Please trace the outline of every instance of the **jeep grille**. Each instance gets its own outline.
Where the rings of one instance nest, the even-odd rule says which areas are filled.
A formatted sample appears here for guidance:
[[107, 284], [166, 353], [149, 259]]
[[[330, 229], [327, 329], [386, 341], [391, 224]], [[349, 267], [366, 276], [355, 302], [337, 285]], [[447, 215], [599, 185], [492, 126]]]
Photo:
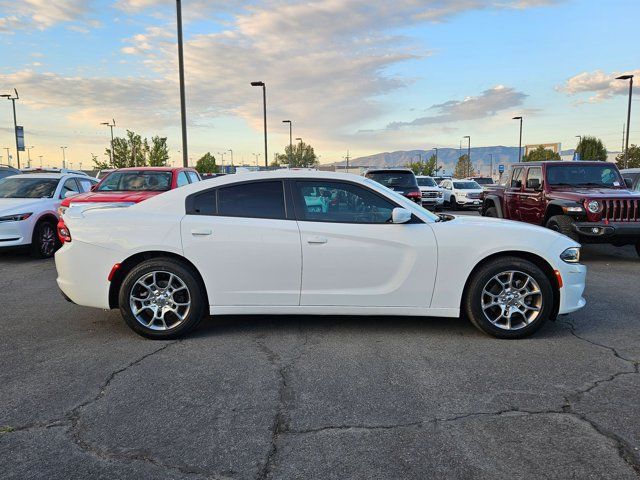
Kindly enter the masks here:
[[640, 221], [639, 202], [638, 200], [618, 200], [603, 200], [603, 219], [616, 222], [636, 222]]

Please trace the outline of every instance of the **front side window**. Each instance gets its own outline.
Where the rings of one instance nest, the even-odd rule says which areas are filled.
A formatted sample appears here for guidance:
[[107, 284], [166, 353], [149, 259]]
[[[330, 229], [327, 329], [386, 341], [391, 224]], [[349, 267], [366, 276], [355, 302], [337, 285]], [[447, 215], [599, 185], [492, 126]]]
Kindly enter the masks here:
[[109, 174], [98, 186], [97, 191], [167, 191], [171, 189], [171, 185], [172, 173], [167, 171], [116, 171]]
[[61, 198], [65, 198], [66, 194], [70, 192], [77, 194], [80, 193], [79, 190], [77, 183], [74, 179], [69, 179], [64, 182], [64, 183], [60, 194]]
[[540, 167], [536, 167], [534, 168], [530, 168], [528, 172], [527, 178], [526, 189], [534, 189], [539, 188], [542, 184], [542, 172]]
[[324, 181], [296, 181], [295, 186], [295, 193], [297, 197], [299, 207], [297, 211], [300, 220], [307, 221], [346, 223], [390, 223], [392, 218], [392, 212], [395, 207], [394, 204], [371, 191], [358, 185], [347, 183]]
[[21, 178], [19, 177], [0, 178], [0, 198], [30, 198], [34, 199], [41, 198], [53, 198], [59, 181], [58, 179]]
[[522, 177], [523, 169], [521, 168], [516, 168], [518, 169], [514, 169], [513, 174], [510, 185], [512, 189], [513, 188], [517, 189], [521, 188], [522, 184]]
[[191, 182], [191, 183], [195, 183], [199, 181], [200, 181], [199, 175], [194, 172], [190, 171], [187, 173]]
[[189, 181], [187, 175], [184, 171], [180, 171], [178, 175], [177, 180], [177, 186], [180, 187], [184, 186], [189, 184]]
[[263, 182], [243, 183], [219, 188], [217, 200], [218, 204], [218, 214], [222, 216], [280, 219], [286, 219], [286, 213], [284, 199], [284, 191], [282, 181], [265, 181]]

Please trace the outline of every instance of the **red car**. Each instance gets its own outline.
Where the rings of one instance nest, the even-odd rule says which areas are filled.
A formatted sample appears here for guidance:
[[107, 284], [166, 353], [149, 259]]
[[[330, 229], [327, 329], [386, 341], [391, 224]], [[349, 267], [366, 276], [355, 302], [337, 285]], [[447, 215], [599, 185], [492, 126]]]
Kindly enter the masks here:
[[196, 182], [201, 181], [201, 177], [195, 169], [179, 167], [132, 167], [118, 169], [111, 172], [88, 192], [64, 199], [59, 209], [58, 235], [63, 243], [67, 237], [66, 228], [61, 214], [72, 204], [83, 203], [138, 203], [166, 191]]

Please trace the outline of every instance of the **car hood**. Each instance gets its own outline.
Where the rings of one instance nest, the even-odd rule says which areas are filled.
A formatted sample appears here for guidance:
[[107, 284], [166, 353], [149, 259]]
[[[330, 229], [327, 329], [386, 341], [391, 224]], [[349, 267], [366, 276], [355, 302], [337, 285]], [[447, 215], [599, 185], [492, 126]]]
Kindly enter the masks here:
[[581, 200], [586, 198], [591, 199], [607, 198], [640, 199], [640, 193], [630, 191], [625, 189], [607, 188], [586, 188], [558, 189], [554, 189], [549, 192], [548, 197], [570, 200]]
[[547, 228], [523, 222], [508, 220], [492, 217], [473, 216], [453, 215], [455, 219], [449, 221], [468, 227], [479, 230], [491, 231], [499, 236], [509, 235], [509, 231], [525, 232], [532, 237], [536, 236], [543, 240], [555, 240], [559, 238], [564, 238], [569, 239], [563, 235]]
[[141, 191], [139, 192], [90, 192], [78, 195], [65, 199], [62, 205], [67, 206], [73, 203], [112, 203], [117, 202], [138, 203], [153, 197], [164, 192], [160, 191]]
[[51, 200], [49, 199], [36, 199], [14, 198], [0, 198], [0, 216], [16, 213], [26, 213], [39, 207], [37, 206], [42, 204], [43, 200]]

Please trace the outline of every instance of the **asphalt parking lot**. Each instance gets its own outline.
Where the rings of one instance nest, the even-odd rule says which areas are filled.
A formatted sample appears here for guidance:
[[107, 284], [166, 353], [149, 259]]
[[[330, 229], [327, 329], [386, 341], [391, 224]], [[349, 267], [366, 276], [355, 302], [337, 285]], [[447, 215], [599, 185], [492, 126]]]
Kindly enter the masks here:
[[575, 478], [620, 479], [640, 477], [640, 287], [640, 262], [632, 248], [586, 246], [583, 257], [589, 267], [586, 309], [549, 324], [533, 338], [513, 342], [486, 337], [462, 320], [405, 318], [289, 317], [223, 317], [204, 322], [195, 334], [181, 341], [155, 342], [139, 338], [126, 327], [118, 314], [73, 306], [62, 299], [55, 284], [55, 262], [35, 260], [20, 254], [0, 254], [1, 358], [0, 381], [0, 474], [4, 479], [47, 478], [154, 478], [273, 479]]

